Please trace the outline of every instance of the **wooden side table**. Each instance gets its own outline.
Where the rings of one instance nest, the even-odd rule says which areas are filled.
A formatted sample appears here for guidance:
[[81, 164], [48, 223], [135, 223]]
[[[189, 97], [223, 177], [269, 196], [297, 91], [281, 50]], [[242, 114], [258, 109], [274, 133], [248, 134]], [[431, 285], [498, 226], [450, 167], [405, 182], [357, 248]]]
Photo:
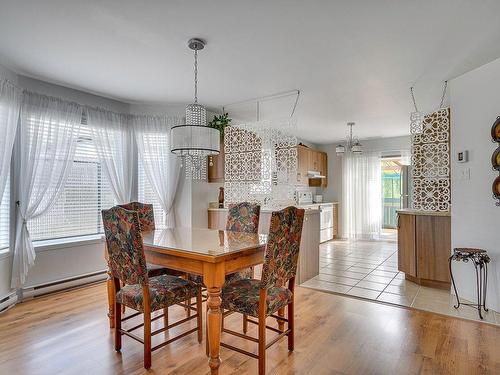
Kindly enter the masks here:
[[[457, 305], [454, 306], [457, 310], [461, 304], [476, 307], [478, 311], [480, 319], [483, 319], [482, 312], [483, 309], [486, 313], [488, 310], [485, 305], [486, 297], [488, 272], [487, 267], [490, 260], [489, 256], [487, 254], [486, 250], [471, 248], [456, 248], [453, 250], [453, 254], [449, 259], [449, 269], [451, 278], [457, 301]], [[457, 261], [462, 261], [466, 263], [470, 261], [474, 264], [476, 273], [477, 295], [477, 304], [467, 303], [462, 303], [460, 302], [458, 293], [452, 273], [452, 260]]]

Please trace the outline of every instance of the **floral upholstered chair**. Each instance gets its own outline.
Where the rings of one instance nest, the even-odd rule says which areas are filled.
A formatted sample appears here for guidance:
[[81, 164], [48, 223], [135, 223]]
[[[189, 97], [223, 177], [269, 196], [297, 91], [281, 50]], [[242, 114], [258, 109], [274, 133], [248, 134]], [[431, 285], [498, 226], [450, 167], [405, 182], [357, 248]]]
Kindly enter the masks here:
[[[131, 202], [118, 206], [127, 210], [134, 211], [138, 213], [140, 228], [141, 232], [147, 232], [155, 230], [155, 224], [154, 213], [152, 204], [146, 204], [138, 202]], [[109, 265], [108, 268], [108, 302], [109, 304], [108, 313], [110, 328], [114, 328], [114, 308], [115, 302], [114, 300], [115, 296], [114, 285], [109, 270]], [[148, 276], [153, 277], [164, 274], [168, 274], [178, 276], [182, 274], [177, 271], [168, 269], [163, 267], [151, 264], [147, 264]], [[122, 306], [122, 313], [125, 312], [125, 306]]]
[[134, 211], [138, 212], [139, 221], [141, 229], [141, 232], [147, 232], [152, 231], [156, 229], [155, 224], [154, 212], [152, 204], [148, 204], [137, 202], [131, 202], [118, 206], [127, 210]]
[[[189, 333], [198, 332], [198, 341], [201, 342], [202, 336], [202, 312], [201, 291], [198, 285], [190, 281], [174, 276], [165, 274], [149, 278], [145, 257], [138, 213], [116, 206], [110, 209], [101, 211], [109, 257], [108, 263], [113, 280], [116, 293], [115, 300], [115, 347], [116, 351], [121, 351], [121, 336], [126, 335], [144, 344], [144, 368], [151, 368], [151, 351], [184, 336]], [[196, 314], [182, 321], [187, 321], [197, 317], [197, 327], [177, 336], [164, 343], [151, 348], [151, 336], [167, 330], [173, 326], [177, 326], [179, 322], [169, 325], [165, 319], [165, 328], [151, 332], [151, 313], [157, 310], [163, 309], [164, 315], [168, 313], [168, 307], [177, 304], [181, 304], [194, 296], [197, 301]], [[121, 304], [138, 311], [143, 314], [145, 322], [127, 330], [121, 328]], [[144, 335], [143, 339], [130, 332], [144, 326]], [[120, 281], [124, 284], [122, 288]]]
[[[249, 322], [257, 324], [259, 328], [258, 343], [259, 374], [265, 374], [266, 326], [266, 318], [270, 316], [288, 324], [286, 329], [276, 330], [281, 333], [270, 345], [283, 336], [288, 336], [288, 348], [291, 352], [294, 348], [294, 288], [304, 216], [304, 210], [293, 207], [288, 207], [280, 211], [273, 212], [272, 215], [261, 280], [253, 279], [239, 279], [225, 284], [222, 290], [222, 307], [230, 312], [236, 312], [259, 319], [255, 321], [249, 318]], [[279, 310], [283, 310], [287, 306], [288, 314], [287, 319], [276, 314]], [[256, 356], [239, 348], [235, 350], [254, 357]], [[230, 349], [236, 349], [230, 345], [221, 343], [221, 345]], [[234, 334], [231, 330], [223, 329], [223, 332]], [[247, 335], [236, 334], [240, 337], [245, 336]], [[254, 338], [249, 338], [254, 342]]]
[[[226, 226], [226, 230], [231, 231], [251, 233], [257, 233], [258, 231], [260, 215], [260, 205], [247, 202], [242, 202], [235, 204], [230, 204], [228, 208], [228, 213]], [[253, 268], [249, 267], [249, 268], [230, 274], [226, 276], [226, 282], [234, 281], [238, 279], [251, 278], [253, 277]]]

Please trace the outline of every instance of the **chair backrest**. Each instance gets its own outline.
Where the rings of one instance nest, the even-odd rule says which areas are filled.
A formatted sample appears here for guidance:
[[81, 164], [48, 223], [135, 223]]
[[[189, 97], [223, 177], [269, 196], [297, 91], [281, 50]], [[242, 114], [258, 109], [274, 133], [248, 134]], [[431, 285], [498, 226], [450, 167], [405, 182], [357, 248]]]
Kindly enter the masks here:
[[109, 267], [112, 275], [127, 284], [135, 284], [146, 285], [148, 282], [147, 269], [141, 233], [138, 212], [127, 210], [119, 206], [115, 206], [107, 210], [102, 210], [102, 217], [107, 246]]
[[134, 211], [138, 212], [139, 218], [139, 222], [141, 226], [141, 231], [146, 232], [155, 230], [155, 223], [153, 206], [152, 204], [148, 204], [137, 202], [131, 202], [118, 206], [127, 210]]
[[259, 224], [260, 212], [260, 205], [247, 202], [240, 202], [242, 203], [233, 204], [229, 205], [228, 212], [226, 227], [226, 230], [253, 233], [257, 233]]
[[304, 209], [300, 209], [290, 206], [280, 211], [276, 211], [272, 213], [269, 233], [261, 279], [261, 288], [268, 288], [276, 286], [280, 287], [285, 286], [286, 282], [296, 275], [299, 252], [304, 216]]

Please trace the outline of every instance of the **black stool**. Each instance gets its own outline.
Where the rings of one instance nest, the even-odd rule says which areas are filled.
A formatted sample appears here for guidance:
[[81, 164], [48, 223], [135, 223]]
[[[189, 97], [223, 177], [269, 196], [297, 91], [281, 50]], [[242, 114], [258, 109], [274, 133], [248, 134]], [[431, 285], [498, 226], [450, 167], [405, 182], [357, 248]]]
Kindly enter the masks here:
[[487, 277], [488, 275], [487, 266], [490, 261], [490, 259], [485, 250], [481, 249], [467, 248], [456, 248], [453, 250], [453, 254], [449, 259], [449, 266], [450, 274], [453, 286], [457, 299], [457, 305], [453, 306], [457, 309], [461, 305], [452, 272], [452, 260], [466, 262], [472, 261], [475, 267], [477, 287], [477, 304], [461, 303], [465, 305], [477, 307], [480, 319], [483, 319], [482, 312], [482, 308], [486, 313], [488, 310], [485, 305], [487, 286]]

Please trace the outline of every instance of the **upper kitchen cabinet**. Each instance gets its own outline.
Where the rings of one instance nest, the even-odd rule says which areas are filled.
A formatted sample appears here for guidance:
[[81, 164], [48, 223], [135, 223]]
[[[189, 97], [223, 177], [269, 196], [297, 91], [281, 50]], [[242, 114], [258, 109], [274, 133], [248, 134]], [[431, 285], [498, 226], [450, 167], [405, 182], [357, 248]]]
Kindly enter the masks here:
[[[311, 149], [305, 146], [299, 145], [297, 148], [297, 182], [299, 185], [319, 187], [327, 188], [328, 180], [328, 171], [327, 154], [324, 152]], [[309, 171], [319, 172], [320, 176], [325, 176], [325, 178], [317, 178], [311, 179], [308, 175]]]
[[225, 170], [224, 163], [225, 165], [224, 148], [224, 144], [225, 143], [221, 142], [219, 155], [211, 156], [207, 157], [207, 174], [208, 182], [213, 182], [220, 183], [224, 182], [224, 176]]

